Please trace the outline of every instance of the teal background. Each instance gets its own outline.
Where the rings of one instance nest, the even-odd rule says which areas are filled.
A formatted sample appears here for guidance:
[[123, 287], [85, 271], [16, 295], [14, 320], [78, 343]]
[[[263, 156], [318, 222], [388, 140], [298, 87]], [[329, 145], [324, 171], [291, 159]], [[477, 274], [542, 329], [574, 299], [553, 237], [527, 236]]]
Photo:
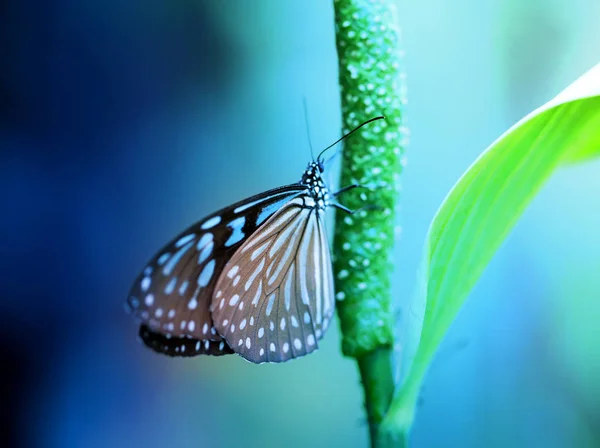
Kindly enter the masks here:
[[[317, 354], [282, 365], [252, 365], [237, 357], [174, 360], [155, 355], [136, 342], [136, 328], [122, 309], [130, 284], [147, 259], [178, 231], [214, 210], [253, 193], [298, 180], [310, 157], [302, 101], [306, 98], [312, 144], [317, 150], [338, 139], [341, 126], [332, 1], [111, 1], [99, 2], [14, 0], [0, 7], [0, 183], [2, 202], [0, 269], [3, 289], [0, 305], [3, 370], [2, 391], [9, 446], [72, 447], [264, 447], [367, 447], [367, 434], [358, 375], [353, 361], [340, 356], [338, 327], [332, 327]], [[600, 257], [600, 163], [594, 162], [560, 171], [536, 199], [484, 275], [445, 340], [425, 382], [413, 433], [414, 447], [600, 447]], [[408, 91], [407, 119], [411, 132], [401, 210], [402, 235], [397, 251], [395, 291], [400, 309], [412, 292], [427, 226], [448, 190], [481, 151], [514, 122], [550, 98], [600, 60], [600, 3], [594, 0], [427, 1], [398, 3], [405, 42]]]

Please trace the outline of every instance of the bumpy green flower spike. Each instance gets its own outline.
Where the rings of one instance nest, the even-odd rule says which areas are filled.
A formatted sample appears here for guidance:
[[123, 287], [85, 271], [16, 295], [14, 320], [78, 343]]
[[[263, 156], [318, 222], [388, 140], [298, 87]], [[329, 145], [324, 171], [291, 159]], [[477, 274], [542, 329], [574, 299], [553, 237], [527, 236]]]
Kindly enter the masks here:
[[343, 122], [345, 133], [377, 115], [385, 115], [385, 120], [377, 121], [364, 127], [345, 141], [340, 185], [345, 186], [357, 183], [368, 188], [358, 188], [343, 194], [342, 203], [353, 210], [361, 210], [353, 215], [337, 214], [334, 248], [335, 259], [334, 264], [343, 353], [358, 360], [365, 391], [367, 408], [372, 435], [387, 410], [393, 389], [391, 354], [393, 344], [394, 313], [392, 309], [390, 283], [393, 267], [392, 252], [397, 234], [395, 218], [400, 191], [399, 177], [402, 171], [406, 129], [402, 124], [405, 89], [405, 78], [401, 68], [400, 28], [396, 20], [394, 2], [383, 0], [334, 0]]
[[393, 267], [391, 257], [394, 240], [395, 208], [399, 198], [399, 178], [402, 170], [403, 140], [404, 129], [402, 125], [403, 79], [400, 63], [401, 54], [398, 27], [394, 18], [394, 6], [393, 2], [364, 0], [339, 0], [335, 2], [337, 50], [338, 48], [343, 121], [346, 132], [377, 115], [385, 115], [386, 119], [366, 126], [345, 142], [340, 185], [359, 184], [370, 188], [357, 189], [343, 195], [343, 203], [351, 209], [359, 209], [368, 205], [378, 208], [360, 211], [354, 216], [338, 215], [335, 238], [335, 267], [340, 316], [343, 332], [343, 351], [348, 356], [359, 357], [380, 346], [393, 346], [393, 315], [391, 311], [390, 278]]

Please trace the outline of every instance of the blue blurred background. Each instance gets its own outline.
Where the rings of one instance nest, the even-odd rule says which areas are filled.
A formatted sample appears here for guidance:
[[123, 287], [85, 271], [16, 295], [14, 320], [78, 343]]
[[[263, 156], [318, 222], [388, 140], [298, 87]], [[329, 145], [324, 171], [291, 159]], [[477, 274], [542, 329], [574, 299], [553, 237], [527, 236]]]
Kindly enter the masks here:
[[[178, 231], [210, 212], [247, 195], [297, 180], [309, 158], [302, 101], [306, 96], [313, 146], [324, 147], [339, 137], [340, 113], [332, 2], [260, 0], [249, 2], [138, 0], [76, 1], [6, 0], [0, 3], [0, 187], [2, 194], [0, 229], [2, 404], [2, 446], [71, 447], [279, 447], [366, 447], [368, 439], [355, 363], [340, 356], [338, 328], [332, 328], [318, 353], [285, 365], [252, 365], [237, 357], [170, 359], [153, 354], [136, 342], [136, 329], [122, 307], [132, 280], [149, 257]], [[600, 162], [562, 170], [543, 190], [493, 262], [445, 340], [427, 378], [413, 434], [414, 447], [600, 447], [600, 231]], [[425, 0], [399, 3], [406, 47], [411, 141], [403, 184], [401, 243], [397, 250], [396, 294], [400, 303], [411, 294], [427, 225], [447, 191], [480, 151], [520, 117], [546, 101], [600, 60], [600, 3], [595, 0], [461, 1]]]

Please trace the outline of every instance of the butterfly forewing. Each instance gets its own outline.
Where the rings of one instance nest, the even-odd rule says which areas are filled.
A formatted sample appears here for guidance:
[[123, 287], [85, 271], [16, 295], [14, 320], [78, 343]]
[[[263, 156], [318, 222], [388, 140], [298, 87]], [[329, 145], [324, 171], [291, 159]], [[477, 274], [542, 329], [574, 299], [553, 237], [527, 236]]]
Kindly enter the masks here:
[[334, 311], [333, 285], [329, 250], [323, 217], [323, 210], [316, 207], [313, 199], [305, 194], [288, 202], [243, 243], [227, 263], [218, 280], [212, 302], [213, 321], [218, 332], [236, 353], [253, 362], [281, 362], [307, 354], [315, 350], [320, 339], [327, 327]]
[[219, 356], [233, 353], [232, 349], [223, 341], [199, 340], [187, 336], [177, 337], [167, 337], [163, 334], [152, 331], [145, 325], [140, 325], [139, 336], [144, 344], [156, 352], [170, 356], [190, 357], [200, 355], [210, 355]]
[[209, 307], [216, 282], [223, 268], [234, 253], [270, 217], [286, 203], [306, 189], [302, 185], [295, 184], [268, 191], [232, 205], [191, 226], [166, 245], [147, 265], [134, 283], [127, 301], [129, 309], [151, 332], [164, 335], [170, 338], [187, 337], [202, 341], [222, 341], [214, 327]]

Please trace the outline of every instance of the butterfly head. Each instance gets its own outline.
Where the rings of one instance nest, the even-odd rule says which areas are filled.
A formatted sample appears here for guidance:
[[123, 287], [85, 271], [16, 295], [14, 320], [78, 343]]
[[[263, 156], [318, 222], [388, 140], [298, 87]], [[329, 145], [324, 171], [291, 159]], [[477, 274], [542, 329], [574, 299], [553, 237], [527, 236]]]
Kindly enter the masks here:
[[314, 199], [316, 206], [320, 209], [325, 209], [329, 204], [329, 192], [326, 184], [323, 178], [324, 166], [323, 162], [320, 159], [309, 163], [303, 174], [300, 184], [305, 185], [308, 189], [308, 194]]

